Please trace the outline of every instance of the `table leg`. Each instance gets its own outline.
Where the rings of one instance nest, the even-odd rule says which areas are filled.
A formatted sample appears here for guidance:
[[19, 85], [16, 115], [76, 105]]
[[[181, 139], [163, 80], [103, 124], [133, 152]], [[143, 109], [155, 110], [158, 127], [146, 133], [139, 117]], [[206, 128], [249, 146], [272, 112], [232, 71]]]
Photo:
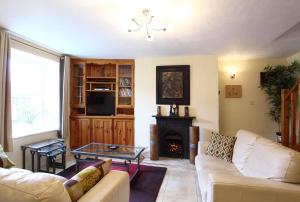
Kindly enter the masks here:
[[56, 157], [52, 157], [54, 158], [51, 158], [51, 162], [53, 170], [53, 174], [55, 174], [56, 168]]
[[47, 154], [46, 156], [46, 172], [49, 173], [49, 168], [50, 158]]
[[64, 151], [62, 154], [62, 160], [63, 170], [65, 170], [66, 166], [66, 158], [65, 160], [66, 156], [65, 158], [66, 153]]
[[78, 172], [79, 171], [79, 167], [80, 155], [79, 154], [75, 154], [74, 157], [76, 161], [76, 171]]
[[38, 152], [37, 154], [37, 169], [38, 173], [41, 169], [40, 170], [40, 165], [41, 159], [40, 161], [41, 155], [40, 156]]
[[140, 170], [140, 156], [138, 156], [137, 163], [137, 169], [139, 173]]
[[26, 152], [26, 147], [21, 146], [23, 147], [21, 147], [22, 151], [22, 168], [25, 169], [25, 164], [26, 160], [25, 162], [26, 153], [25, 150]]
[[131, 182], [140, 171], [140, 156], [138, 156], [137, 159], [137, 167], [135, 171], [130, 178], [130, 180]]
[[35, 151], [32, 150], [30, 151], [31, 155], [31, 159], [32, 157], [31, 162], [32, 172], [34, 172], [34, 161]]
[[126, 160], [125, 159], [125, 166], [128, 173], [129, 173], [131, 162], [131, 160], [128, 160], [128, 165]]

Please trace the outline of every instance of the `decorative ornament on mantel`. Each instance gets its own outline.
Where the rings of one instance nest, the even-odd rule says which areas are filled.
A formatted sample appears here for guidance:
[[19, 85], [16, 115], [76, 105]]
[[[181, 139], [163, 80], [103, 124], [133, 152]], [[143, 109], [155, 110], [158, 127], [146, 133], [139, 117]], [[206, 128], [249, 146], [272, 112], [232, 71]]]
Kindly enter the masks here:
[[143, 28], [145, 28], [146, 33], [148, 42], [153, 40], [153, 35], [150, 33], [153, 31], [167, 31], [167, 28], [165, 27], [161, 27], [159, 28], [154, 26], [153, 23], [154, 16], [152, 15], [150, 15], [150, 13], [149, 9], [143, 9], [142, 14], [143, 20], [142, 18], [141, 22], [139, 21], [135, 18], [132, 19], [132, 21], [136, 27], [137, 28], [132, 29], [128, 29], [128, 32], [137, 32]]

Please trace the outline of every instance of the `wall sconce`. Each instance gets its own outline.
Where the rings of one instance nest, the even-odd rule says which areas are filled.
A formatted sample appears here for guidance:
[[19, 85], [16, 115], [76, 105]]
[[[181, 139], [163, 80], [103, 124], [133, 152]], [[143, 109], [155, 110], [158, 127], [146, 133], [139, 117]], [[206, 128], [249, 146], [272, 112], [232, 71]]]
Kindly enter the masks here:
[[230, 77], [231, 79], [235, 79], [236, 74], [231, 74]]
[[235, 70], [237, 69], [232, 68], [229, 70], [230, 76], [231, 79], [235, 79], [237, 71]]

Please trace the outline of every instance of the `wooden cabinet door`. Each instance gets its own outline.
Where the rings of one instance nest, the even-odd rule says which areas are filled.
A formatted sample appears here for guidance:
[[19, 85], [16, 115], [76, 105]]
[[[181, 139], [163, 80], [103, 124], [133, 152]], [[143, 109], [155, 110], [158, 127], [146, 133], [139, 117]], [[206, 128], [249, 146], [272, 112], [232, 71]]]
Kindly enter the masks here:
[[92, 128], [91, 141], [94, 142], [102, 143], [111, 144], [113, 143], [112, 138], [113, 140], [112, 133], [112, 120], [110, 119], [93, 119], [92, 122]]
[[91, 143], [90, 142], [90, 120], [88, 119], [78, 119], [79, 121], [79, 134], [81, 141], [80, 140], [81, 146]]
[[125, 132], [126, 144], [128, 145], [132, 145], [133, 147], [134, 143], [134, 121], [132, 120], [126, 120], [125, 123]]
[[73, 148], [82, 146], [86, 144], [90, 143], [90, 120], [88, 119], [83, 119], [77, 118], [75, 119], [71, 119], [70, 130], [70, 147]]
[[80, 145], [79, 128], [79, 123], [78, 119], [71, 119], [70, 122], [70, 147], [72, 148], [79, 147]]
[[133, 120], [117, 119], [115, 119], [114, 122], [114, 144], [128, 145], [132, 145], [134, 144], [133, 137]]

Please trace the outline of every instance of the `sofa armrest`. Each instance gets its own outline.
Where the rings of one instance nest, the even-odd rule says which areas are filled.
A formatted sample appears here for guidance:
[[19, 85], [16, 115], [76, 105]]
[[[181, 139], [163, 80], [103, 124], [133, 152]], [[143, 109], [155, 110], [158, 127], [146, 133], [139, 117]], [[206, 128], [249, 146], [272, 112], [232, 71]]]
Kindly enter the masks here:
[[209, 175], [209, 178], [207, 190], [207, 202], [224, 202], [222, 201], [239, 202], [292, 202], [299, 201], [300, 197], [300, 184], [292, 184], [263, 179], [254, 178], [241, 176], [236, 176], [221, 174], [215, 174], [213, 175]]
[[125, 202], [129, 202], [130, 187], [129, 180], [129, 176], [127, 172], [122, 171], [118, 171], [112, 170], [102, 179], [90, 190], [77, 201], [80, 202], [121, 202], [119, 201]]
[[207, 148], [209, 144], [209, 141], [202, 141], [204, 142], [200, 141], [198, 143], [198, 154], [205, 154]]

